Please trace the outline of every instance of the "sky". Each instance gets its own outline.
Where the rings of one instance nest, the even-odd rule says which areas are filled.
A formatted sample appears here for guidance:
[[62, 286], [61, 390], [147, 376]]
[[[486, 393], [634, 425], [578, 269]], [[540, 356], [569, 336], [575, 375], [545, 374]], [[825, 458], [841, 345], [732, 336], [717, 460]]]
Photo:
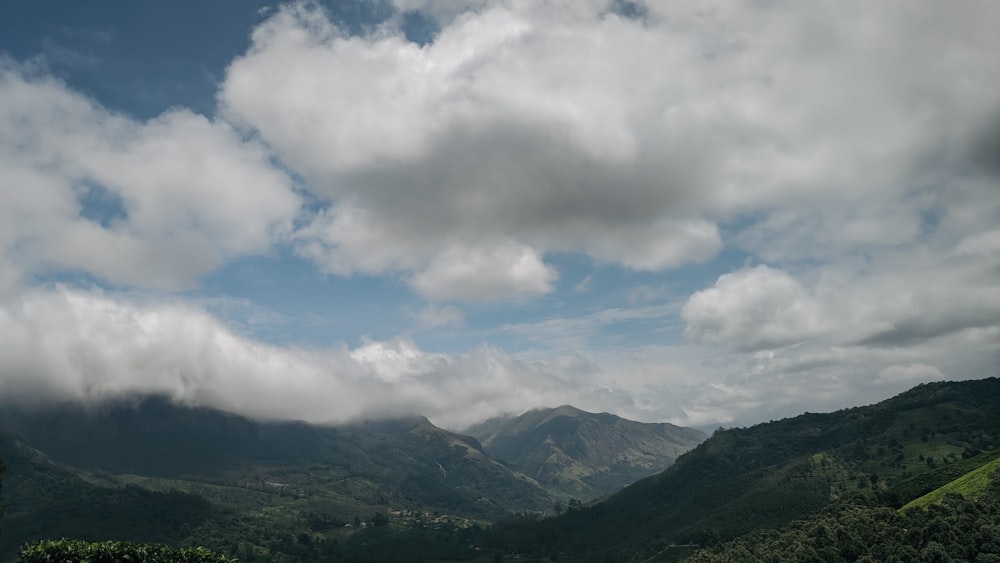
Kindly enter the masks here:
[[1000, 376], [1000, 14], [1000, 3], [978, 0], [815, 1], [441, 0], [217, 1], [6, 0], [0, 20], [0, 401], [27, 404], [165, 395], [182, 404], [209, 406], [263, 419], [293, 419], [319, 423], [419, 414], [454, 430], [492, 416], [563, 403], [634, 419], [715, 428], [874, 403], [922, 382]]

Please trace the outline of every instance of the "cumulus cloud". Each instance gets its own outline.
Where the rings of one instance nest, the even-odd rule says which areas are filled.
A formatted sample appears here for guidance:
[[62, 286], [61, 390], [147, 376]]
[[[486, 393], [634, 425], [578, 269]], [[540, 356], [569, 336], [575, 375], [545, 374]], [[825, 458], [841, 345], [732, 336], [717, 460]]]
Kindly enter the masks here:
[[[421, 9], [441, 27], [431, 44], [408, 43], [395, 17], [365, 36], [347, 36], [314, 4], [288, 6], [255, 30], [251, 51], [231, 64], [218, 97], [224, 115], [259, 132], [334, 207], [300, 238], [302, 253], [337, 273], [414, 273], [415, 289], [433, 298], [452, 290], [453, 277], [419, 273], [447, 261], [460, 241], [463, 253], [478, 257], [508, 243], [532, 248], [541, 261], [549, 251], [579, 252], [635, 270], [658, 271], [713, 257], [723, 246], [718, 224], [741, 216], [755, 219], [732, 233], [734, 242], [767, 260], [837, 257], [841, 253], [911, 243], [925, 234], [927, 214], [953, 215], [957, 199], [936, 193], [944, 179], [968, 201], [981, 200], [986, 186], [963, 172], [970, 160], [987, 163], [995, 132], [979, 124], [1000, 109], [996, 34], [985, 22], [997, 19], [996, 7], [970, 2], [947, 6], [903, 2], [802, 5], [650, 4], [629, 12], [616, 2], [396, 2], [400, 14]], [[488, 294], [545, 292], [548, 286], [509, 275]], [[471, 269], [461, 277], [477, 287], [495, 276], [495, 270]]]
[[37, 69], [0, 58], [0, 166], [4, 171], [4, 204], [0, 209], [0, 257], [8, 291], [30, 274], [81, 271], [115, 284], [166, 289], [194, 286], [199, 277], [240, 255], [267, 252], [274, 240], [287, 234], [300, 206], [300, 199], [291, 189], [289, 179], [271, 165], [269, 155], [259, 143], [247, 141], [224, 122], [209, 119], [180, 108], [143, 123], [108, 111]]
[[[556, 12], [493, 4], [452, 18], [431, 44], [423, 47], [407, 42], [398, 31], [387, 27], [368, 37], [346, 37], [318, 9], [300, 6], [285, 9], [255, 32], [253, 49], [230, 66], [219, 96], [224, 115], [258, 131], [287, 162], [309, 179], [309, 187], [333, 202], [333, 207], [302, 233], [300, 251], [336, 273], [413, 273], [414, 289], [435, 298], [453, 291], [455, 276], [437, 274], [458, 256], [497, 255], [497, 248], [532, 248], [529, 263], [519, 259], [498, 264], [513, 270], [499, 277], [495, 268], [471, 268], [461, 274], [463, 285], [494, 287], [491, 291], [453, 294], [459, 299], [542, 293], [550, 289], [543, 256], [550, 251], [583, 252], [602, 262], [619, 263], [636, 270], [658, 271], [711, 257], [722, 248], [718, 227], [702, 217], [683, 214], [701, 185], [702, 170], [692, 167], [688, 140], [648, 125], [652, 113], [661, 109], [656, 86], [641, 86], [638, 101], [630, 94], [651, 58], [624, 65], [610, 54], [627, 51], [653, 58], [657, 38], [637, 23], [617, 17], [600, 19], [589, 4], [563, 23]], [[531, 281], [514, 271], [531, 262]]]
[[808, 341], [824, 342], [829, 344], [892, 347], [922, 345], [932, 339], [968, 330], [1000, 326], [1000, 295], [997, 272], [1000, 267], [1000, 255], [993, 251], [990, 233], [984, 233], [960, 241], [950, 249], [934, 252], [924, 246], [875, 254], [870, 262], [840, 261], [810, 270], [803, 281], [784, 271], [763, 265], [720, 276], [713, 287], [694, 293], [681, 309], [687, 336], [696, 341], [722, 344], [733, 349], [751, 351], [789, 346]]
[[533, 249], [518, 245], [504, 245], [492, 248], [463, 249], [447, 250], [435, 257], [428, 266], [414, 277], [412, 284], [416, 290], [433, 299], [444, 300], [479, 301], [496, 299], [509, 294], [543, 294], [549, 291], [556, 275], [552, 268], [545, 265]]
[[698, 292], [691, 296], [682, 309], [682, 317], [686, 323], [686, 334], [698, 341], [735, 343], [739, 348], [755, 349], [785, 346], [813, 338], [824, 329], [821, 311], [802, 285], [786, 273], [763, 265], [724, 275], [719, 278], [714, 287]]

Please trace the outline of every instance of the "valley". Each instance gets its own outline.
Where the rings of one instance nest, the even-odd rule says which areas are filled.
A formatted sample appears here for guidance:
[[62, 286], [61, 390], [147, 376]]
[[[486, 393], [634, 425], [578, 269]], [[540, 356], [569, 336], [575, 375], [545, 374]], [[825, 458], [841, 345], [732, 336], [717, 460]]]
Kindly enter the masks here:
[[[0, 427], [6, 432], [0, 445], [0, 456], [8, 460], [5, 480], [7, 514], [0, 535], [0, 559], [9, 559], [22, 542], [64, 535], [93, 540], [112, 539], [213, 546], [244, 560], [281, 560], [285, 557], [313, 559], [351, 551], [355, 535], [399, 534], [446, 543], [457, 533], [518, 514], [545, 514], [588, 501], [606, 490], [593, 487], [570, 489], [525, 474], [518, 463], [504, 460], [473, 437], [440, 429], [422, 417], [359, 422], [328, 428], [295, 422], [255, 421], [212, 409], [184, 407], [157, 396], [88, 407], [69, 404], [29, 409], [8, 406], [0, 414]], [[596, 440], [586, 447], [591, 456], [563, 457], [584, 471], [623, 484], [660, 470], [704, 437], [696, 430], [671, 427], [671, 433], [658, 433], [663, 425], [649, 425], [576, 410], [547, 417], [548, 424], [571, 423], [554, 436], [562, 442], [587, 440], [571, 427], [584, 418], [605, 421], [597, 428], [623, 442], [618, 425], [633, 433], [647, 426], [655, 430], [643, 437], [642, 466], [594, 464], [594, 453], [608, 445]], [[609, 450], [604, 458], [631, 455], [631, 450]], [[54, 513], [75, 515], [51, 527]], [[178, 526], [153, 525], [159, 518]], [[469, 556], [468, 545], [455, 556]]]
[[[324, 427], [291, 422], [259, 422], [208, 409], [178, 406], [160, 398], [108, 405], [96, 410], [64, 405], [49, 411], [4, 409], [0, 453], [7, 467], [3, 477], [5, 514], [0, 529], [0, 559], [11, 560], [20, 543], [63, 536], [89, 540], [121, 539], [186, 547], [205, 546], [243, 561], [493, 561], [516, 556], [520, 560], [625, 561], [730, 561], [751, 553], [811, 553], [818, 549], [857, 554], [879, 553], [870, 542], [891, 542], [900, 521], [917, 528], [942, 511], [967, 510], [981, 514], [982, 525], [994, 525], [1000, 442], [1000, 379], [925, 384], [878, 404], [821, 414], [813, 413], [744, 428], [721, 429], [703, 441], [699, 431], [667, 425], [643, 424], [565, 406], [491, 420], [458, 434], [440, 429], [421, 417]], [[878, 532], [848, 550], [833, 540], [814, 540], [800, 530], [819, 525], [853, 534], [868, 521]], [[600, 497], [601, 485], [618, 479], [624, 487]], [[629, 485], [639, 469], [654, 470], [666, 468]], [[783, 533], [801, 552], [778, 548]], [[976, 534], [962, 527], [955, 535]]]

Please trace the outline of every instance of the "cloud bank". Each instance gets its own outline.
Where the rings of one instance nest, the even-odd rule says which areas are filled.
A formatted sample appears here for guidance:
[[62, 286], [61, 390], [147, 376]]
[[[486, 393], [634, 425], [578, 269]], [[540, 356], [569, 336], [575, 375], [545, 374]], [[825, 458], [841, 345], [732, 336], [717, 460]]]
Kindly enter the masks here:
[[206, 405], [262, 419], [292, 419], [324, 424], [367, 418], [421, 414], [449, 427], [460, 428], [487, 417], [569, 398], [595, 409], [600, 403], [589, 395], [602, 391], [601, 382], [539, 362], [522, 362], [486, 344], [459, 355], [426, 353], [404, 338], [381, 342], [371, 340], [353, 349], [341, 345], [321, 350], [274, 346], [242, 336], [200, 309], [184, 303], [150, 302], [58, 287], [50, 291], [31, 291], [16, 303], [0, 308], [0, 333], [6, 335], [0, 347], [4, 377], [0, 381], [0, 398], [14, 398], [23, 404], [40, 401], [81, 401], [93, 404], [116, 397], [158, 393], [182, 404]]

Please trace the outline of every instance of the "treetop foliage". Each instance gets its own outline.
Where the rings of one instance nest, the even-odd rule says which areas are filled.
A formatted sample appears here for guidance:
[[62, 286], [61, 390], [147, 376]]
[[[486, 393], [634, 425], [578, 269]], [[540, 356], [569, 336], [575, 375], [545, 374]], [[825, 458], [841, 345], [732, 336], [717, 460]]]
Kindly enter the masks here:
[[86, 562], [91, 563], [119, 563], [123, 562], [146, 563], [232, 563], [234, 560], [201, 547], [189, 548], [176, 548], [163, 545], [111, 541], [107, 542], [90, 542], [75, 540], [60, 539], [37, 542], [25, 545], [19, 550], [18, 563]]

